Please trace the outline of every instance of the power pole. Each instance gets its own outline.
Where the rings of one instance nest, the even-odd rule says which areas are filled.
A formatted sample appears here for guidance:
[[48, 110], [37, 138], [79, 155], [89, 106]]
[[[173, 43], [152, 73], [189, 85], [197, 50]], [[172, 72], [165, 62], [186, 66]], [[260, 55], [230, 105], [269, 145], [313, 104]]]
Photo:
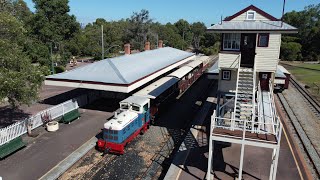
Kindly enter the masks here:
[[283, 7], [281, 21], [281, 28], [283, 25], [283, 20], [284, 12], [285, 8], [286, 0], [284, 0], [283, 3]]
[[104, 38], [103, 29], [103, 25], [101, 25], [101, 40], [102, 44], [101, 42], [102, 48], [102, 61], [104, 58]]

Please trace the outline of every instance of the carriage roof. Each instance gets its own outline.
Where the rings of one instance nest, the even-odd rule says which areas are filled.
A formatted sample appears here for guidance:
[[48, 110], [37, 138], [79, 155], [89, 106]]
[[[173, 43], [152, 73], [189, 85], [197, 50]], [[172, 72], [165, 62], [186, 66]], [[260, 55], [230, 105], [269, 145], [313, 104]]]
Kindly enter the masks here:
[[104, 124], [104, 128], [107, 129], [120, 131], [121, 130], [129, 124], [135, 119], [138, 117], [138, 114], [134, 112], [130, 111], [125, 111], [123, 112], [122, 112]]
[[144, 97], [148, 98], [155, 99], [165, 91], [171, 87], [176, 83], [179, 82], [180, 79], [179, 79], [175, 77], [164, 77], [146, 87], [134, 94], [135, 97]]
[[132, 103], [142, 106], [149, 102], [150, 100], [148, 98], [144, 97], [135, 96], [131, 96], [121, 101], [120, 103], [125, 103], [134, 104]]
[[192, 61], [185, 66], [190, 66], [190, 67], [194, 68], [200, 65], [201, 63], [202, 65], [202, 61], [200, 60], [196, 60]]

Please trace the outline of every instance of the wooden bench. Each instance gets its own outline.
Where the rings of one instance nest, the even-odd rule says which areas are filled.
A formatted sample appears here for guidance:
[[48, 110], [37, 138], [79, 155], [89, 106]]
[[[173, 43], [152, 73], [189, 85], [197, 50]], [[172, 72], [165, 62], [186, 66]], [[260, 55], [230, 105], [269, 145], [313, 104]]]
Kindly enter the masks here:
[[0, 159], [1, 159], [7, 156], [20, 149], [21, 149], [21, 148], [26, 146], [27, 145], [23, 142], [21, 137], [18, 137], [14, 139], [7, 143], [0, 146]]
[[61, 122], [65, 123], [69, 123], [79, 118], [80, 116], [80, 114], [79, 109], [75, 109], [75, 110], [69, 112], [63, 115], [61, 119]]

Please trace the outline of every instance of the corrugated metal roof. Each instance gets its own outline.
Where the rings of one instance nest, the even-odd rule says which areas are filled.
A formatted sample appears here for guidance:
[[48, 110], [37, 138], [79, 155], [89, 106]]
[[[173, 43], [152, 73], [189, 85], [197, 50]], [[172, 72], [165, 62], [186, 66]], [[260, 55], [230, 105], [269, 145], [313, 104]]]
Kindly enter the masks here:
[[171, 87], [171, 86], [179, 81], [180, 81], [180, 79], [173, 77], [164, 77], [146, 87], [134, 94], [134, 96], [140, 96], [149, 98], [154, 99], [156, 98], [165, 91]]
[[191, 62], [186, 65], [189, 66], [193, 68], [194, 68], [201, 64], [203, 62], [200, 60], [195, 60]]
[[275, 74], [275, 78], [286, 78], [286, 77], [282, 71], [278, 68], [277, 67]]
[[182, 67], [168, 75], [168, 76], [175, 77], [179, 78], [180, 79], [190, 72], [191, 72], [193, 68], [189, 66], [184, 66]]
[[243, 31], [248, 30], [257, 30], [276, 31], [296, 31], [297, 33], [297, 28], [294, 27], [286, 23], [283, 23], [282, 27], [281, 25], [281, 21], [244, 21], [240, 22], [226, 21], [222, 21], [222, 24], [216, 24], [208, 28], [207, 30], [212, 31], [218, 31], [227, 30], [232, 31], [232, 30], [236, 31], [243, 30]]
[[166, 67], [176, 63], [195, 54], [187, 52], [173, 48], [166, 47], [153, 50], [146, 51], [139, 53], [112, 58], [103, 60], [81, 67], [75, 69], [70, 71], [58, 74], [47, 76], [47, 79], [56, 80], [64, 80], [85, 81], [98, 82], [114, 84], [130, 84], [138, 80], [162, 69]]
[[286, 70], [288, 69], [285, 69], [282, 65], [278, 65], [277, 68], [281, 71], [286, 74], [292, 74]]
[[216, 61], [214, 65], [210, 67], [206, 73], [215, 74], [219, 74], [218, 62], [220, 61]]

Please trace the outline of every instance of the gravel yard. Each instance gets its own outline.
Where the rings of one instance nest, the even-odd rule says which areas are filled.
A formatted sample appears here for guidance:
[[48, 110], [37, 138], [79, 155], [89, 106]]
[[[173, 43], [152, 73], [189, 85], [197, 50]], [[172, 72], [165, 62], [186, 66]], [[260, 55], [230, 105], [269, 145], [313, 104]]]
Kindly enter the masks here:
[[320, 154], [320, 141], [319, 137], [320, 131], [320, 121], [309, 108], [308, 104], [299, 92], [291, 85], [290, 85], [288, 89], [283, 92], [283, 94], [289, 105], [292, 109], [300, 122], [301, 125], [304, 130], [312, 143], [316, 149], [318, 154]]

